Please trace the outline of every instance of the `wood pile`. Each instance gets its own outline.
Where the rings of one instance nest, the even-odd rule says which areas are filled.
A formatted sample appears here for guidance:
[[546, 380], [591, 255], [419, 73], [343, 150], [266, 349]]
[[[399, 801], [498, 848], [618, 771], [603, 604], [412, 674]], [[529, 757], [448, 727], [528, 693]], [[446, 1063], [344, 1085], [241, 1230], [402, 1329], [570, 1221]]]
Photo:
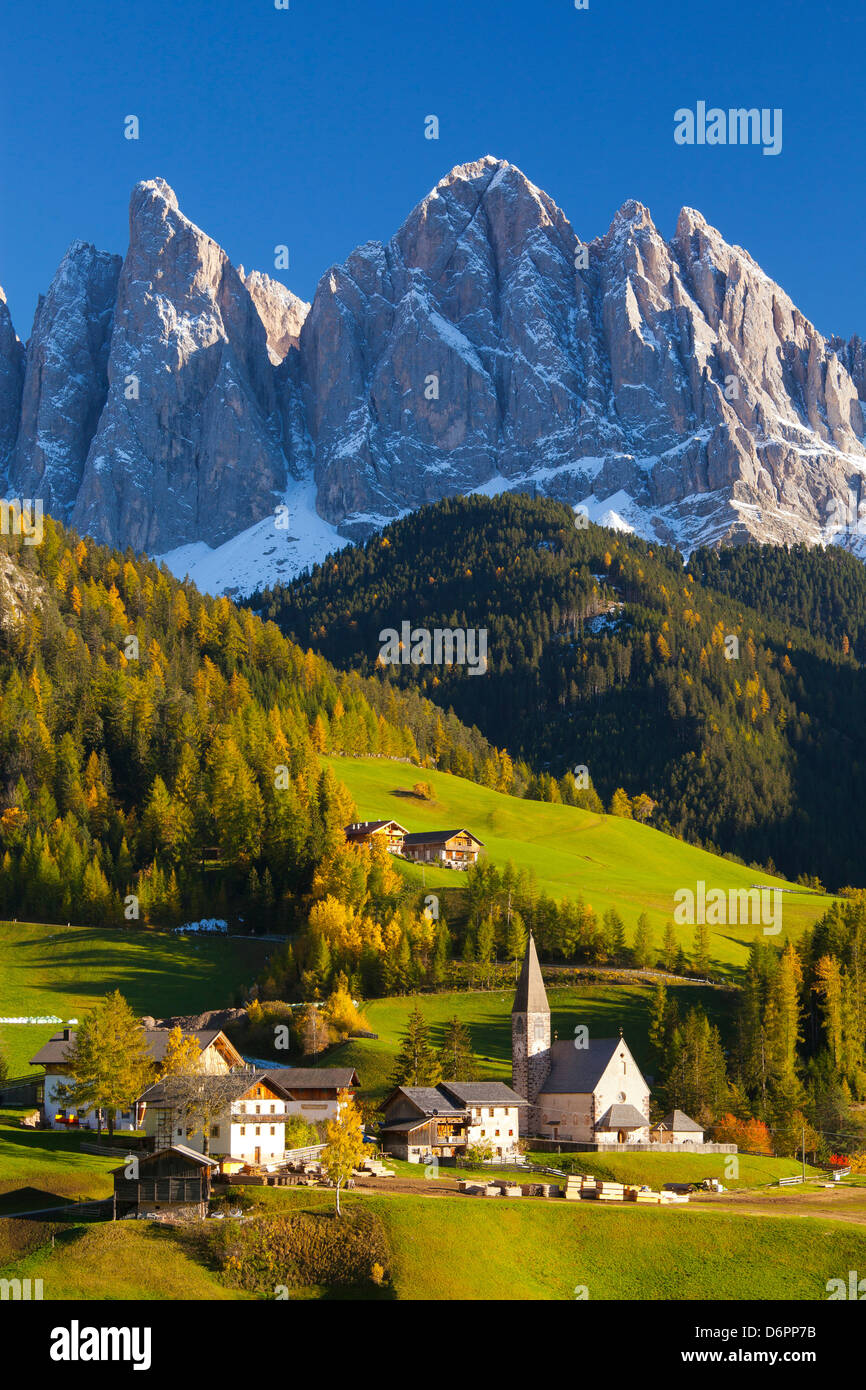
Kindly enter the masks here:
[[389, 1177], [394, 1176], [394, 1170], [388, 1169], [382, 1161], [374, 1158], [366, 1158], [361, 1171], [366, 1172], [378, 1177]]
[[664, 1190], [660, 1192], [652, 1191], [642, 1191], [635, 1185], [597, 1179], [593, 1177], [572, 1175], [568, 1177], [563, 1195], [570, 1200], [596, 1200], [602, 1202], [632, 1202], [643, 1205], [671, 1204], [688, 1202], [688, 1194]]

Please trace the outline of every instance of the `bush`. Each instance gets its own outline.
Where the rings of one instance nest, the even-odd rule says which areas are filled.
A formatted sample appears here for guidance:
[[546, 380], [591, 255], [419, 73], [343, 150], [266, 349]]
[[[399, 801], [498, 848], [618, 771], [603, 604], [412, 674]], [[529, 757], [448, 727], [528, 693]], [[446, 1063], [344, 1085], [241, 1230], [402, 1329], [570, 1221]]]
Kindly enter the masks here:
[[219, 1202], [228, 1207], [239, 1208], [243, 1211], [248, 1211], [254, 1204], [253, 1199], [245, 1186], [231, 1186], [226, 1188], [221, 1197], [214, 1198], [214, 1202]]
[[310, 1147], [321, 1142], [315, 1125], [307, 1121], [300, 1115], [295, 1114], [287, 1117], [285, 1124], [285, 1149], [289, 1150]]
[[383, 1226], [376, 1216], [368, 1212], [353, 1212], [339, 1219], [331, 1214], [261, 1215], [244, 1224], [230, 1223], [215, 1234], [216, 1251], [225, 1281], [236, 1288], [271, 1295], [277, 1285], [309, 1287], [381, 1283], [387, 1275], [389, 1252]]

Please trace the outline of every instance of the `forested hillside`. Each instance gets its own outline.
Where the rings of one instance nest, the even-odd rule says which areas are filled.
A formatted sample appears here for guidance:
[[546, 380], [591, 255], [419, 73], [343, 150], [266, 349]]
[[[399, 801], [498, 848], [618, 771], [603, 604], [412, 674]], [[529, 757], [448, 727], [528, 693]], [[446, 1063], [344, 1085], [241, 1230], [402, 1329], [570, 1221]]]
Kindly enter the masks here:
[[743, 546], [718, 550], [700, 549], [692, 554], [688, 567], [704, 585], [783, 622], [798, 626], [826, 640], [835, 650], [852, 651], [860, 663], [866, 659], [866, 565], [855, 556], [836, 547], [825, 549], [800, 544], [789, 546]]
[[0, 539], [0, 915], [97, 924], [128, 920], [169, 922], [253, 908], [262, 922], [285, 925], [324, 857], [343, 842], [341, 829], [353, 812], [351, 798], [319, 760], [319, 753], [376, 753], [418, 761], [429, 755], [467, 777], [502, 768], [503, 758], [483, 739], [420, 698], [337, 673], [322, 659], [287, 642], [275, 627], [224, 599], [207, 599], [150, 562], [96, 545], [46, 519], [43, 543], [29, 547], [20, 536]]
[[[292, 584], [259, 596], [255, 605], [301, 645], [310, 644], [338, 665], [376, 674], [386, 688], [416, 688], [534, 769], [526, 787], [530, 796], [568, 797], [572, 768], [586, 766], [593, 785], [608, 804], [618, 789], [655, 800], [654, 823], [688, 839], [797, 876], [807, 870], [835, 888], [861, 879], [866, 816], [860, 791], [866, 760], [866, 729], [861, 718], [866, 687], [859, 657], [861, 620], [853, 621], [863, 582], [848, 556], [833, 551], [807, 562], [802, 583], [791, 583], [800, 556], [772, 549], [700, 554], [693, 569], [676, 551], [596, 527], [577, 529], [571, 510], [552, 501], [506, 495], [449, 500], [406, 517], [360, 547], [347, 548]], [[470, 677], [464, 667], [379, 663], [380, 632], [408, 620], [415, 627], [487, 628], [488, 674]], [[613, 808], [631, 812], [621, 796]]]

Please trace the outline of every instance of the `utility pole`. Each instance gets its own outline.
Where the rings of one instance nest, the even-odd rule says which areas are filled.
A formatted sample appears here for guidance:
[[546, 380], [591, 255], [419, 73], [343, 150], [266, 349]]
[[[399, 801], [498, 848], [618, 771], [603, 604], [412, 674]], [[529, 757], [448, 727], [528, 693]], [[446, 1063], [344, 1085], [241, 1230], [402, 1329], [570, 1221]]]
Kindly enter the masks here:
[[804, 1183], [806, 1178], [805, 1149], [805, 1123], [802, 1128], [802, 1176]]

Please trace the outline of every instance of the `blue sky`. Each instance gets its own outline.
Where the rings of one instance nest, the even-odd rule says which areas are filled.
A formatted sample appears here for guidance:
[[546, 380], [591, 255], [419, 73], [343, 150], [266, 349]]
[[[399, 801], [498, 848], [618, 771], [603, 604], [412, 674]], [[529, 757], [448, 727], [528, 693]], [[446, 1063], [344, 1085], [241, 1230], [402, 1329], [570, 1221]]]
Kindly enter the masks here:
[[[617, 207], [633, 196], [648, 205], [663, 236], [671, 237], [680, 206], [695, 205], [729, 239], [746, 247], [824, 333], [866, 334], [866, 289], [860, 263], [866, 202], [863, 91], [866, 13], [850, 3], [825, 10], [800, 0], [698, 4], [677, 0], [592, 0], [583, 12], [570, 0], [366, 0], [292, 0], [286, 12], [267, 0], [99, 1], [6, 0], [1, 21], [3, 80], [0, 96], [0, 273], [20, 337], [28, 337], [37, 295], [46, 288], [68, 242], [78, 236], [112, 252], [126, 249], [128, 192], [138, 179], [160, 175], [175, 187], [183, 211], [223, 245], [234, 261], [273, 273], [273, 247], [288, 244], [292, 264], [278, 278], [309, 299], [320, 276], [361, 241], [390, 237], [416, 202], [454, 165], [490, 153], [509, 159], [552, 196], [586, 240], [606, 230]], [[673, 142], [674, 110], [702, 100], [711, 105], [783, 108], [783, 149], [775, 158], [754, 147], [679, 147]], [[140, 141], [123, 139], [123, 120], [130, 113], [141, 119]], [[440, 139], [424, 140], [424, 117], [439, 116]]]

